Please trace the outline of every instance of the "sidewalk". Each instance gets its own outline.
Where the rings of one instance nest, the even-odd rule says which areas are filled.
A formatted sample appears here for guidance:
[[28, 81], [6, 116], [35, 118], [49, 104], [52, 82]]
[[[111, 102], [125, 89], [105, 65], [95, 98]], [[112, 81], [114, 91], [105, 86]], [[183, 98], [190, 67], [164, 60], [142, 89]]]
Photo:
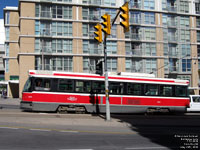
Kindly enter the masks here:
[[4, 105], [18, 105], [19, 106], [20, 105], [20, 101], [22, 101], [18, 98], [0, 98], [0, 106], [1, 104]]

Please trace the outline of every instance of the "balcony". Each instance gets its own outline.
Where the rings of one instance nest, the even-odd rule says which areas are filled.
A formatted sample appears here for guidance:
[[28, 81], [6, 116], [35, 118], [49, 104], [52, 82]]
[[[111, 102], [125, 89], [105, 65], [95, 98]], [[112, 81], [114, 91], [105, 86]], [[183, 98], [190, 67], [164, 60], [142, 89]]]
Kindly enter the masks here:
[[103, 54], [103, 49], [99, 48], [89, 48], [86, 50], [88, 51], [84, 50], [83, 51], [84, 54], [95, 55], [99, 55]]
[[167, 9], [167, 11], [176, 13], [177, 11], [177, 7], [172, 6], [168, 6]]
[[99, 21], [100, 20], [100, 16], [98, 16], [90, 15], [89, 18], [89, 20], [95, 21]]
[[177, 27], [177, 23], [174, 21], [168, 21], [167, 24], [168, 27]]
[[131, 56], [137, 56], [141, 57], [143, 55], [142, 50], [143, 49], [132, 49], [131, 51], [127, 51], [126, 54], [126, 55]]
[[125, 35], [126, 38], [130, 38], [132, 40], [141, 40], [141, 38], [142, 38], [140, 34], [136, 33], [129, 33]]
[[172, 42], [175, 43], [173, 42], [177, 43], [177, 38], [178, 40], [177, 36], [168, 36], [168, 42]]
[[141, 9], [141, 4], [137, 2], [132, 2], [131, 4], [130, 2], [130, 8], [133, 9], [131, 8], [136, 9]]
[[46, 28], [45, 29], [41, 29], [40, 31], [40, 35], [43, 36], [52, 36], [52, 33], [50, 29]]
[[41, 12], [40, 15], [40, 17], [47, 18], [52, 18], [52, 16], [51, 12], [47, 11], [43, 12]]

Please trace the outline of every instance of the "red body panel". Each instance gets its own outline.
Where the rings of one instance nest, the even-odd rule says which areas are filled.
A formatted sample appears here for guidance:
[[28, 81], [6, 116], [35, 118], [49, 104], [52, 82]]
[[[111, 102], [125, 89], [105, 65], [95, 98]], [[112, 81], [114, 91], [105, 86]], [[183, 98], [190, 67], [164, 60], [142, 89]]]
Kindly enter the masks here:
[[[102, 96], [102, 98], [99, 96], [94, 96], [86, 95], [66, 94], [46, 93], [40, 93], [34, 92], [32, 93], [23, 93], [23, 98], [22, 96], [23, 101], [37, 102], [54, 103], [58, 103], [85, 104], [97, 104], [95, 103], [102, 104], [106, 104], [106, 101], [105, 96]], [[189, 98], [176, 98], [156, 97], [151, 97], [137, 96], [139, 97], [134, 96], [134, 97], [123, 96], [113, 97], [112, 94], [109, 98], [111, 106], [112, 105], [134, 105], [140, 106], [138, 105], [145, 106], [182, 106], [186, 107], [189, 106]]]

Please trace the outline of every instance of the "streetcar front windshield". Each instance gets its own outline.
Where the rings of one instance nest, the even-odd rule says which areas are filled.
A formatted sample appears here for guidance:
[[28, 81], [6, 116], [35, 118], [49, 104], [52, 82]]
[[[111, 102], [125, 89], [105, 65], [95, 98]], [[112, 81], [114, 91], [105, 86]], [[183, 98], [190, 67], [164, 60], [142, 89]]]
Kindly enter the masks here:
[[31, 92], [31, 78], [29, 77], [24, 86], [23, 92]]

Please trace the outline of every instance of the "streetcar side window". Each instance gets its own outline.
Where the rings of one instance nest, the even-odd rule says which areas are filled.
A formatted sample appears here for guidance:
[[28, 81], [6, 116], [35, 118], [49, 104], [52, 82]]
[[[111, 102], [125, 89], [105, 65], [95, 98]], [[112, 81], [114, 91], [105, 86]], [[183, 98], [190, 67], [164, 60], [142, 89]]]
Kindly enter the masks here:
[[170, 85], [160, 85], [160, 95], [163, 96], [173, 96], [173, 87]]
[[101, 81], [93, 81], [93, 82], [92, 86], [93, 92], [98, 93], [104, 93], [105, 91], [105, 82]]
[[75, 86], [75, 91], [78, 92], [83, 92], [90, 93], [91, 91], [91, 82], [89, 81], [76, 81]]
[[46, 79], [38, 78], [36, 79], [35, 80], [35, 90], [38, 91], [50, 91], [51, 87], [51, 80], [50, 79]]
[[127, 94], [132, 95], [142, 95], [142, 84], [131, 83], [127, 83]]
[[58, 91], [65, 92], [73, 92], [73, 80], [64, 79], [60, 79], [58, 85]]
[[181, 97], [188, 96], [187, 87], [185, 86], [176, 86], [175, 91], [175, 93], [177, 97]]
[[109, 88], [109, 93], [112, 94], [123, 94], [124, 92], [124, 83], [116, 82], [110, 82], [109, 85], [110, 83]]
[[150, 84], [146, 84], [145, 93], [145, 95], [152, 96], [158, 95], [158, 85]]

